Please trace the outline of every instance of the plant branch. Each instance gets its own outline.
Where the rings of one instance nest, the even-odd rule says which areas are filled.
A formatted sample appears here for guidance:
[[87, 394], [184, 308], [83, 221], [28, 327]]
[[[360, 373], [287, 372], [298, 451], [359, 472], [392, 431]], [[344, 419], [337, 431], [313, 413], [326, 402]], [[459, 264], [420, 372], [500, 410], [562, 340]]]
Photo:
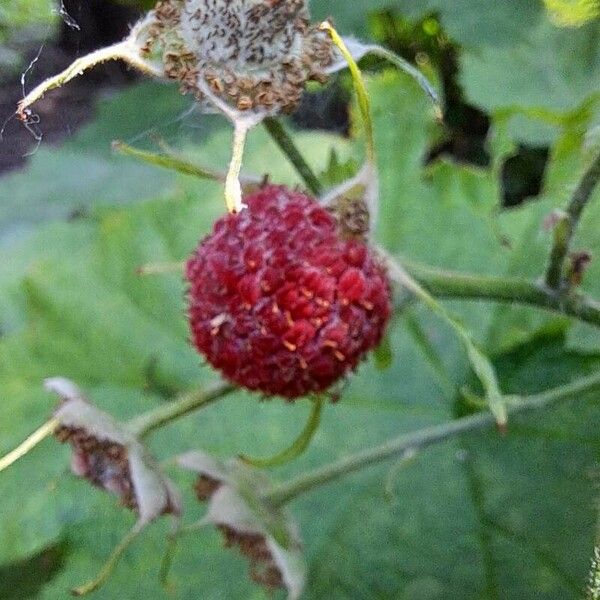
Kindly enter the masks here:
[[232, 392], [237, 388], [228, 384], [219, 384], [210, 389], [197, 391], [183, 395], [178, 399], [171, 402], [165, 405], [149, 411], [133, 419], [128, 423], [128, 427], [137, 437], [142, 438], [157, 429], [187, 415], [216, 401]]
[[320, 196], [323, 190], [321, 183], [310, 166], [306, 161], [296, 146], [292, 138], [281, 122], [271, 116], [263, 120], [264, 126], [271, 137], [284, 154], [292, 164], [300, 176], [311, 193], [316, 196]]
[[600, 328], [600, 302], [574, 290], [562, 296], [547, 288], [525, 279], [475, 275], [442, 270], [416, 264], [401, 262], [406, 271], [428, 291], [436, 297], [494, 301], [514, 304], [515, 303], [532, 306], [572, 317]]
[[[407, 450], [415, 451], [449, 439], [463, 433], [488, 428], [496, 425], [493, 414], [485, 412], [462, 418], [442, 424], [422, 429], [416, 432], [402, 435], [379, 446], [362, 451], [278, 485], [266, 494], [266, 499], [275, 506], [280, 506], [294, 499], [298, 496], [317, 487], [334, 481], [346, 475], [391, 458], [402, 456]], [[595, 391], [600, 391], [600, 372], [542, 393], [524, 397], [520, 402], [512, 404], [508, 409], [510, 414], [518, 414], [546, 407], [550, 405]]]
[[108, 47], [97, 50], [76, 60], [62, 72], [44, 81], [36, 87], [19, 102], [16, 115], [23, 121], [27, 121], [29, 107], [43, 97], [47, 92], [60, 87], [95, 66], [113, 60], [121, 60], [143, 72], [158, 77], [163, 75], [162, 71], [154, 64], [140, 57], [138, 49], [135, 44], [135, 29], [128, 39]]
[[600, 180], [600, 154], [598, 154], [581, 179], [574, 193], [566, 210], [565, 217], [556, 225], [554, 245], [551, 252], [545, 279], [546, 284], [550, 289], [560, 290], [564, 282], [564, 276], [565, 262], [575, 233], [584, 210], [591, 198], [593, 192]]

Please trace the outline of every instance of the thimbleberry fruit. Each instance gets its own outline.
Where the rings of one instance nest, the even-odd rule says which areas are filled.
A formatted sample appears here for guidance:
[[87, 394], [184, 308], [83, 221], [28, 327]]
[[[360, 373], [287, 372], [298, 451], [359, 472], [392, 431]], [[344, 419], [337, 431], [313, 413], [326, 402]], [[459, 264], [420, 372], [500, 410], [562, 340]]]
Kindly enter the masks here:
[[391, 311], [390, 285], [384, 267], [377, 256], [363, 240], [342, 236], [335, 217], [305, 194], [280, 186], [268, 185], [244, 199], [248, 208], [237, 214], [228, 214], [217, 221], [211, 234], [202, 241], [187, 264], [189, 318], [193, 343], [211, 364], [236, 384], [268, 396], [279, 395], [291, 400], [304, 395], [323, 391], [356, 367], [361, 359], [380, 342]]

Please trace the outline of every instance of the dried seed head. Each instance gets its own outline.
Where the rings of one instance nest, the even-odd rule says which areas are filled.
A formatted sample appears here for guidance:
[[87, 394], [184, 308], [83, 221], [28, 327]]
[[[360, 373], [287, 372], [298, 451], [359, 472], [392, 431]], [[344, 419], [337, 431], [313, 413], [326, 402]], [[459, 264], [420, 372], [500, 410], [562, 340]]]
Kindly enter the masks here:
[[56, 393], [62, 398], [54, 416], [58, 424], [54, 434], [60, 442], [70, 444], [73, 450], [71, 465], [74, 474], [89, 481], [95, 486], [119, 497], [122, 505], [136, 512], [141, 526], [165, 514], [179, 514], [181, 509], [179, 494], [171, 482], [163, 475], [155, 461], [145, 448], [129, 430], [110, 415], [98, 409], [88, 402], [79, 389], [69, 380], [58, 378], [46, 380], [45, 384], [47, 389]]
[[88, 480], [94, 485], [118, 496], [123, 506], [137, 511], [137, 502], [130, 473], [128, 454], [126, 446], [106, 440], [101, 440], [87, 433], [84, 429], [63, 426], [59, 426], [55, 432], [56, 438], [62, 443], [69, 443], [73, 451], [71, 461], [71, 467], [74, 474]]
[[149, 56], [162, 55], [166, 77], [182, 82], [182, 91], [194, 93], [199, 100], [205, 99], [204, 85], [238, 111], [261, 110], [274, 110], [291, 111], [296, 105], [308, 80], [325, 81], [326, 69], [332, 64], [335, 55], [329, 37], [310, 24], [308, 11], [305, 0], [160, 0], [153, 12], [155, 20], [143, 51]]
[[199, 475], [195, 488], [200, 500], [209, 502], [206, 517], [201, 521], [202, 525], [215, 525], [224, 536], [226, 547], [236, 547], [250, 560], [250, 575], [253, 581], [270, 589], [287, 588], [290, 600], [297, 600], [301, 595], [305, 581], [305, 568], [298, 528], [285, 511], [264, 501], [263, 494], [272, 486], [264, 474], [236, 459], [224, 462], [201, 452], [193, 451], [178, 457], [177, 464]]

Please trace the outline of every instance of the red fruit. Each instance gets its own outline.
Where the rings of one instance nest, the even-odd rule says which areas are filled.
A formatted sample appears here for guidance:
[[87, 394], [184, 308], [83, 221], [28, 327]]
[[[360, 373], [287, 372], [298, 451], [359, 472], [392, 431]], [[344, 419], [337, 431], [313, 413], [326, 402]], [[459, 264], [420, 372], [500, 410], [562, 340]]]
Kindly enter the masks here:
[[356, 367], [363, 356], [380, 342], [391, 311], [390, 287], [385, 270], [378, 258], [363, 241], [345, 239], [340, 236], [335, 218], [308, 196], [281, 186], [268, 185], [245, 199], [248, 208], [235, 215], [228, 214], [217, 221], [211, 234], [202, 241], [187, 264], [189, 318], [194, 344], [210, 363], [236, 384], [269, 396], [278, 395], [291, 399], [313, 392], [323, 391]]

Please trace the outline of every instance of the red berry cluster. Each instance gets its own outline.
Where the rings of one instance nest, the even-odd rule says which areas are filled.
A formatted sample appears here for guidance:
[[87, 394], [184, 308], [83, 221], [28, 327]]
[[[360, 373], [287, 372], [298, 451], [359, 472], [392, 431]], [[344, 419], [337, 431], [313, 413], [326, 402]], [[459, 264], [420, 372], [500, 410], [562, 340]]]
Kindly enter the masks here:
[[194, 344], [210, 363], [232, 381], [246, 388], [291, 399], [313, 392], [323, 391], [357, 365], [362, 357], [379, 343], [391, 312], [390, 287], [383, 265], [363, 241], [340, 237], [337, 220], [308, 196], [281, 186], [268, 185], [244, 199], [248, 208], [240, 213], [226, 215], [217, 221], [211, 234], [203, 240], [187, 264], [187, 279], [189, 283], [189, 317]]

